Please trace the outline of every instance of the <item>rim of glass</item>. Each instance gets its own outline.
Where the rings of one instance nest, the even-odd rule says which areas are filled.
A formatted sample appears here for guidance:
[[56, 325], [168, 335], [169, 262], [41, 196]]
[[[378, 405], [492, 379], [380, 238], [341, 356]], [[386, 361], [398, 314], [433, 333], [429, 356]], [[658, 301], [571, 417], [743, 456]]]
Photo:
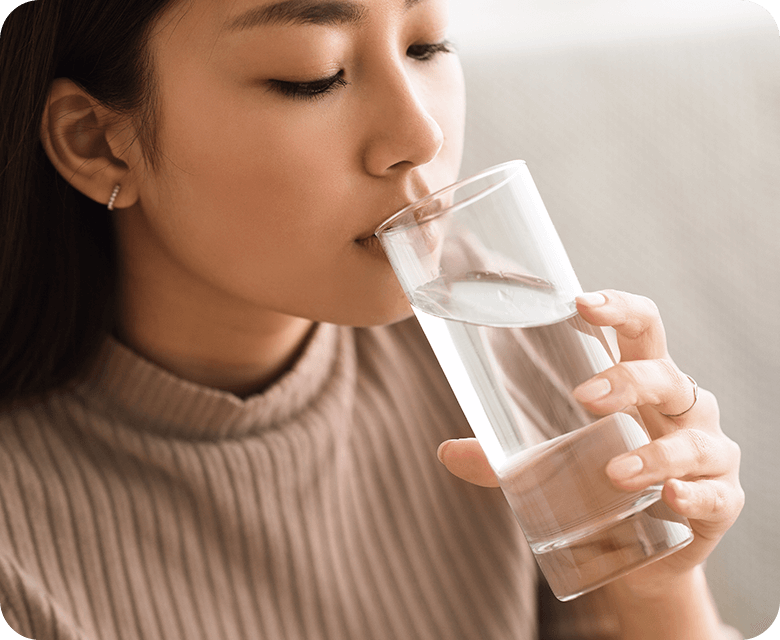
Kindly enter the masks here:
[[[378, 226], [374, 233], [378, 238], [381, 233], [404, 230], [422, 224], [447, 213], [451, 213], [469, 204], [488, 195], [505, 184], [516, 175], [517, 169], [526, 164], [525, 160], [512, 160], [483, 170], [469, 177], [447, 186], [420, 199], [408, 205], [388, 218]], [[448, 207], [434, 212], [412, 222], [394, 228], [393, 224], [412, 210], [429, 203], [446, 193], [455, 190], [504, 170], [512, 166], [515, 170], [508, 174], [500, 181]]]

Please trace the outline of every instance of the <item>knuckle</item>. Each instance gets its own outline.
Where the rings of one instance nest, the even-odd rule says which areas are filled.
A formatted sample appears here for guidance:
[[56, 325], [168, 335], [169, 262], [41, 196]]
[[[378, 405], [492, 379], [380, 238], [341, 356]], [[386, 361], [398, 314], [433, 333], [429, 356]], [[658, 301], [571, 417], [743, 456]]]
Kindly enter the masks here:
[[697, 429], [686, 429], [684, 432], [687, 439], [692, 450], [696, 464], [701, 467], [707, 466], [714, 459], [713, 444], [709, 435]]
[[660, 379], [669, 382], [671, 386], [670, 391], [670, 396], [683, 396], [688, 397], [690, 393], [691, 384], [689, 380], [670, 359], [662, 358], [655, 361], [657, 366]]
[[745, 500], [745, 495], [741, 486], [737, 484], [733, 486], [724, 487], [718, 492], [720, 496], [718, 503], [720, 511], [729, 523], [733, 523], [739, 516], [744, 506]]
[[699, 411], [710, 420], [717, 424], [720, 422], [720, 413], [719, 404], [715, 395], [711, 391], [699, 387], [699, 393], [697, 403], [699, 406]]
[[655, 361], [656, 365], [659, 369], [661, 374], [672, 380], [674, 384], [682, 388], [684, 384], [689, 384], [686, 376], [681, 373], [673, 361], [665, 358], [660, 358]]
[[665, 372], [669, 377], [676, 391], [688, 397], [692, 394], [694, 388], [692, 383], [688, 376], [681, 372], [679, 368], [671, 360], [663, 359], [664, 368]]
[[730, 525], [736, 520], [744, 507], [745, 499], [745, 494], [742, 488], [738, 483], [734, 485], [718, 482], [714, 482], [708, 488], [708, 496], [703, 505], [710, 516], [716, 519], [724, 521]]
[[622, 333], [631, 339], [639, 339], [649, 333], [653, 333], [662, 326], [662, 322], [659, 309], [654, 301], [644, 296], [633, 294], [621, 293], [621, 304], [625, 319], [622, 325]]
[[746, 499], [746, 495], [744, 490], [740, 484], [738, 483], [735, 489], [735, 502], [734, 519], [736, 519], [743, 509], [745, 505]]
[[710, 513], [724, 515], [729, 511], [728, 506], [729, 505], [728, 494], [723, 486], [716, 484], [711, 494]]
[[647, 399], [642, 401], [654, 404], [653, 391], [647, 388], [646, 380], [647, 374], [646, 367], [642, 361], [629, 361], [619, 363], [613, 367], [614, 375], [618, 378], [613, 381], [613, 387], [617, 388], [622, 387], [630, 392], [630, 398], [627, 399], [633, 404], [637, 404], [640, 402], [639, 391], [641, 388], [643, 394]]
[[660, 319], [660, 311], [654, 300], [644, 296], [637, 296], [638, 300], [638, 305], [643, 314], [648, 318], [652, 320], [656, 320]]
[[652, 301], [642, 296], [612, 289], [602, 291], [607, 295], [608, 300], [612, 302], [620, 310], [624, 320], [621, 324], [623, 333], [630, 338], [636, 338], [642, 335], [647, 329], [649, 324], [648, 315], [651, 315], [651, 309]]
[[649, 447], [648, 453], [652, 460], [653, 465], [657, 467], [659, 471], [662, 470], [668, 470], [672, 468], [676, 459], [677, 447], [670, 439], [660, 439], [653, 442]]
[[642, 380], [642, 366], [640, 362], [636, 361], [629, 361], [627, 362], [622, 362], [614, 366], [613, 368], [617, 374], [621, 377], [624, 383], [635, 387], [640, 385]]
[[741, 446], [733, 440], [725, 436], [725, 443], [724, 445], [726, 449], [727, 459], [738, 470], [741, 462]]

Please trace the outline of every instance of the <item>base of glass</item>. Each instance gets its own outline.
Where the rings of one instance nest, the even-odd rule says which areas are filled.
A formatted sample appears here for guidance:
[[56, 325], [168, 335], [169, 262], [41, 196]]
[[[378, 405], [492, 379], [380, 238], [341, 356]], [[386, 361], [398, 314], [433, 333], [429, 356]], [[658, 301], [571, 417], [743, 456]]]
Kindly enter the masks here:
[[693, 534], [685, 519], [675, 513], [661, 500], [644, 509], [598, 529], [563, 546], [546, 546], [544, 552], [535, 552], [536, 559], [556, 597], [562, 601], [568, 601], [604, 585], [630, 572], [666, 556], [684, 547], [693, 540]]

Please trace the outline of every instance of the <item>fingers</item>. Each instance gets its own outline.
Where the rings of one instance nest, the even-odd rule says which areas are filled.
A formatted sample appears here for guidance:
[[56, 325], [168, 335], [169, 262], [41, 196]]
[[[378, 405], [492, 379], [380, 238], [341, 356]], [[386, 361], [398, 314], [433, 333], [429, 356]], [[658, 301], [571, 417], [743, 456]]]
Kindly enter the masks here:
[[[745, 503], [745, 494], [739, 483], [734, 484], [726, 481], [720, 480], [705, 479], [687, 482], [675, 479], [667, 482], [663, 492], [663, 499], [674, 511], [690, 520], [695, 520], [704, 523], [717, 523], [717, 527], [712, 532], [713, 536], [717, 536], [732, 525], [737, 518]], [[697, 533], [706, 535], [707, 531], [697, 526]]]
[[610, 326], [616, 329], [622, 362], [646, 359], [656, 359], [668, 357], [665, 330], [658, 310], [654, 302], [645, 297], [613, 290], [605, 290], [600, 292], [584, 294], [576, 298], [577, 308], [581, 316], [589, 323], [600, 326]]
[[481, 447], [475, 438], [462, 439], [445, 441], [439, 447], [437, 453], [439, 459], [451, 473], [460, 478], [474, 484], [485, 487], [498, 487], [499, 483]]
[[[626, 491], [638, 491], [652, 485], [664, 484], [663, 499], [677, 513], [692, 520], [701, 521], [696, 533], [707, 535], [707, 528], [703, 523], [711, 523], [711, 536], [716, 538], [732, 525], [744, 506], [745, 494], [737, 478], [740, 454], [738, 445], [723, 435], [715, 436], [693, 429], [686, 429], [665, 436], [634, 451], [614, 459], [607, 465], [606, 472], [615, 485]], [[437, 452], [441, 461], [451, 473], [468, 482], [485, 487], [498, 487], [498, 482], [478, 442], [473, 438], [444, 441]]]
[[[638, 491], [652, 485], [664, 484], [663, 499], [677, 513], [690, 519], [712, 524], [712, 537], [717, 537], [732, 525], [744, 506], [745, 496], [737, 478], [740, 454], [738, 445], [723, 435], [715, 436], [693, 429], [685, 429], [663, 437], [634, 451], [614, 459], [607, 465], [606, 472], [615, 485], [626, 491]], [[468, 482], [485, 487], [498, 487], [498, 482], [478, 442], [473, 438], [444, 441], [437, 452], [441, 461], [451, 473]], [[702, 523], [696, 531], [706, 535], [707, 530]]]
[[686, 412], [693, 406], [695, 398], [693, 382], [679, 370], [672, 361], [665, 359], [622, 362], [590, 379], [573, 390], [574, 397], [593, 413], [604, 415], [617, 411], [626, 406], [650, 406], [662, 413], [672, 416]]
[[672, 479], [681, 479], [685, 480], [723, 477], [734, 474], [739, 465], [740, 453], [739, 446], [724, 435], [715, 435], [696, 429], [681, 429], [657, 439], [633, 451], [615, 458], [609, 462], [606, 468], [607, 474], [615, 485], [627, 491], [638, 491], [654, 484], [662, 484]]
[[617, 333], [621, 363], [578, 386], [573, 395], [593, 413], [604, 415], [630, 405], [639, 407], [651, 435], [658, 436], [681, 427], [707, 423], [717, 427], [720, 415], [713, 395], [700, 389], [698, 401], [694, 394], [694, 386], [691, 380], [679, 370], [668, 355], [665, 331], [656, 305], [648, 298], [614, 290], [583, 294], [576, 299], [579, 313], [586, 321], [596, 325], [614, 327]]

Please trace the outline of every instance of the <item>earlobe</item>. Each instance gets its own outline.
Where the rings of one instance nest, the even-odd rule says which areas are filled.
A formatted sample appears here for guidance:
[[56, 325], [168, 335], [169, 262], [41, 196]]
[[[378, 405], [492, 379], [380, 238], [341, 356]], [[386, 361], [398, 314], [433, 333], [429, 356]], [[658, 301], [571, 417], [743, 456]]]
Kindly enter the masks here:
[[115, 196], [112, 208], [125, 208], [135, 203], [137, 195], [130, 175], [142, 160], [136, 148], [137, 144], [132, 126], [128, 118], [119, 116], [97, 102], [70, 79], [58, 78], [53, 82], [41, 122], [41, 141], [50, 160], [62, 177], [80, 192], [99, 203], [107, 204], [117, 184], [124, 185], [120, 193]]

